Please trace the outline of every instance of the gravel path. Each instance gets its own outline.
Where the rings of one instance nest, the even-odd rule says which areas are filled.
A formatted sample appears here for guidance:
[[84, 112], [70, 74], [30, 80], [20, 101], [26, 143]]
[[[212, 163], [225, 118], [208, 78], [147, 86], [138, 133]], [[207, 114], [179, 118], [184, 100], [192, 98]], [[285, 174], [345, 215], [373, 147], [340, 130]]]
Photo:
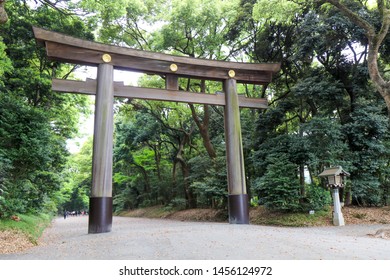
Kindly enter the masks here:
[[232, 225], [220, 223], [203, 223], [153, 219], [114, 217], [112, 232], [100, 234], [87, 234], [88, 217], [71, 217], [65, 220], [61, 218], [54, 220], [53, 225], [45, 231], [39, 245], [22, 253], [0, 255], [0, 260], [30, 260], [34, 259], [41, 260], [157, 260], [193, 260], [227, 260], [232, 259], [247, 260], [353, 260], [357, 259], [370, 260], [376, 259], [385, 260], [390, 260], [390, 240], [370, 237], [366, 234], [374, 234], [379, 228], [389, 228], [390, 225], [348, 225], [340, 227], [287, 228], [251, 225]]

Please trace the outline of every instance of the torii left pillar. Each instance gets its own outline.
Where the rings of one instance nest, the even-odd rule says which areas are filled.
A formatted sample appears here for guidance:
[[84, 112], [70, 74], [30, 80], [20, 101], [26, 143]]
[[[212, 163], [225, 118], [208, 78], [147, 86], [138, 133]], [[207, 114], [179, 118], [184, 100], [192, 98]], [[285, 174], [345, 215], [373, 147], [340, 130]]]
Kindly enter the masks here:
[[229, 222], [231, 224], [249, 224], [249, 220], [248, 197], [246, 189], [246, 185], [243, 150], [241, 130], [239, 105], [238, 100], [236, 79], [229, 79], [224, 81], [225, 102], [225, 131], [226, 153], [227, 162], [228, 196]]
[[113, 66], [109, 64], [101, 64], [98, 66], [96, 95], [95, 104], [95, 117], [94, 128], [93, 151], [92, 190], [91, 191], [89, 213], [89, 222], [88, 233], [99, 233], [110, 232], [112, 227], [112, 173], [113, 151], [113, 108], [114, 94], [113, 71]]

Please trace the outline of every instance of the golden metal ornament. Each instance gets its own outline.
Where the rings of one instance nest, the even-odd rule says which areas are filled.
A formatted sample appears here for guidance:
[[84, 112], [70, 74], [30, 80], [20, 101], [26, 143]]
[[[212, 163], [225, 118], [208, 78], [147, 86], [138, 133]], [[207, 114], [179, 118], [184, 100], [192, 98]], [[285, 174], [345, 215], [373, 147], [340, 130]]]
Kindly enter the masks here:
[[234, 70], [230, 70], [228, 73], [228, 74], [230, 78], [234, 78], [235, 76], [235, 71]]
[[170, 69], [172, 72], [176, 72], [178, 70], [178, 66], [176, 64], [172, 64], [170, 65]]
[[103, 54], [102, 56], [102, 60], [106, 63], [112, 62], [111, 61], [111, 56], [108, 54]]

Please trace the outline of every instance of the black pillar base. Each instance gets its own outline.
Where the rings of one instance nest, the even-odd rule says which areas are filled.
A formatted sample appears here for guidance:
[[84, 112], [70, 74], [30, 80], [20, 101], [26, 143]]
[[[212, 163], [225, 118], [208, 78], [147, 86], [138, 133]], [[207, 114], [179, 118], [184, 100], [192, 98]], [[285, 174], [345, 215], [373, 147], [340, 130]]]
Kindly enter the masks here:
[[88, 233], [99, 233], [110, 232], [112, 227], [112, 197], [90, 197], [89, 216], [89, 224]]
[[242, 194], [240, 195], [229, 195], [228, 199], [229, 215], [229, 223], [232, 224], [249, 224], [249, 216], [248, 199], [248, 195], [246, 194]]

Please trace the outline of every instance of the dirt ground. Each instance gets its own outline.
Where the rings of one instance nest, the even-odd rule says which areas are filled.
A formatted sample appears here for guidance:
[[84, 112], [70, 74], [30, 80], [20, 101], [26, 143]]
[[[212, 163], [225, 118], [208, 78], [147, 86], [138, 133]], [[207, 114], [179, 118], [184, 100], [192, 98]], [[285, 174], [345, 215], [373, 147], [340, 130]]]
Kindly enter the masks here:
[[[385, 207], [344, 207], [342, 211], [344, 218], [346, 224], [385, 224], [390, 225], [390, 206]], [[190, 209], [173, 213], [163, 218], [166, 218], [185, 221], [223, 221], [227, 218], [225, 211], [221, 210], [205, 209]], [[250, 214], [251, 224], [263, 224], [264, 219], [260, 218], [271, 215], [276, 216], [280, 214], [271, 213], [261, 207], [250, 209]], [[330, 217], [323, 220], [318, 221], [317, 226], [325, 226], [332, 225], [332, 221]], [[133, 211], [133, 217], [145, 217], [142, 209]]]
[[390, 207], [389, 207], [374, 208], [376, 207], [368, 208], [348, 207], [344, 207], [342, 211], [346, 224], [390, 224]]
[[35, 246], [24, 234], [14, 231], [0, 231], [0, 254], [8, 254], [13, 253], [20, 252], [33, 247]]
[[[385, 207], [377, 208], [343, 207], [343, 215], [347, 225], [384, 225], [384, 227], [389, 228], [390, 222], [390, 207]], [[185, 210], [173, 213], [167, 216], [163, 217], [164, 218], [182, 221], [216, 222], [221, 222], [226, 219], [226, 215], [225, 211], [208, 209], [192, 209], [190, 210]], [[24, 251], [35, 246], [27, 237], [20, 233], [13, 231], [0, 231], [0, 254], [10, 254]], [[251, 224], [259, 224], [259, 220], [258, 217], [266, 214], [264, 209], [259, 208], [251, 210]], [[133, 211], [132, 216], [137, 217], [145, 216], [144, 209]], [[326, 226], [331, 225], [331, 220], [327, 219], [324, 224], [319, 224], [319, 226]], [[385, 235], [380, 237], [389, 240], [390, 236]]]

